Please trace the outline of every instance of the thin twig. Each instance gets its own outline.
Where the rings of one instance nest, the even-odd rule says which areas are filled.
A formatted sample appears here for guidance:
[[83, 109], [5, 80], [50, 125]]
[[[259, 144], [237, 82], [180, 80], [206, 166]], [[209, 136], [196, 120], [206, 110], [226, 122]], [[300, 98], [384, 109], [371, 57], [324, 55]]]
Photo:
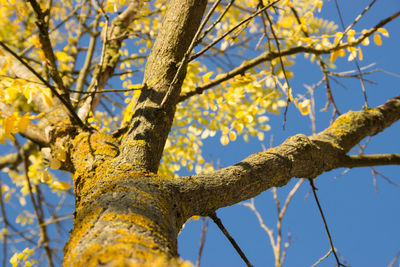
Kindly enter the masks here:
[[356, 167], [378, 166], [378, 165], [382, 166], [389, 165], [400, 165], [400, 154], [376, 154], [372, 155], [355, 155], [345, 156], [342, 161], [342, 162], [339, 167], [351, 168]]
[[209, 32], [219, 23], [226, 14], [227, 12], [230, 8], [234, 2], [236, 0], [231, 0], [228, 4], [224, 10], [217, 19], [211, 26], [204, 30], [204, 31], [202, 35], [196, 41], [196, 45], [200, 43]]
[[195, 88], [194, 90], [186, 93], [180, 96], [178, 102], [182, 102], [194, 95], [201, 94], [208, 89], [218, 85], [223, 82], [228, 80], [239, 74], [243, 74], [246, 71], [266, 61], [270, 61], [280, 56], [285, 56], [294, 55], [300, 53], [306, 53], [318, 55], [329, 54], [333, 52], [338, 50], [356, 46], [383, 26], [392, 21], [400, 15], [400, 11], [399, 11], [382, 20], [364, 34], [354, 41], [348, 43], [333, 47], [321, 49], [317, 49], [311, 46], [299, 46], [286, 49], [281, 51], [281, 54], [274, 51], [266, 51], [258, 56], [254, 58], [244, 62], [236, 68], [224, 74], [219, 75], [219, 77], [214, 79], [207, 83]]
[[3, 240], [3, 261], [2, 263], [3, 267], [6, 267], [7, 263], [7, 248], [8, 228], [8, 222], [4, 205], [2, 185], [2, 180], [0, 180], [0, 204], [1, 212], [3, 220], [3, 228], [1, 229], [2, 233], [0, 235], [2, 236]]
[[[40, 203], [36, 203], [36, 201], [34, 197], [33, 190], [28, 174], [29, 170], [29, 162], [27, 157], [25, 153], [22, 153], [21, 156], [23, 160], [24, 168], [24, 172], [25, 180], [27, 184], [29, 192], [29, 194], [36, 216], [40, 230], [41, 236], [40, 241], [44, 242], [43, 243], [43, 246], [45, 250], [48, 261], [49, 266], [54, 267], [51, 250], [49, 246], [49, 242], [46, 225], [45, 227], [44, 222], [43, 217], [44, 215], [41, 209]], [[18, 149], [22, 149], [21, 148], [19, 144], [15, 139], [14, 143], [15, 145]]]
[[400, 257], [400, 250], [395, 256], [388, 266], [389, 267], [394, 267], [394, 265], [396, 262]]
[[[362, 77], [361, 70], [357, 59], [355, 57], [354, 60], [355, 64], [360, 76], [360, 80], [359, 78], [361, 84], [362, 90], [364, 97], [364, 107], [367, 108], [368, 108], [368, 104], [367, 95], [363, 78]], [[344, 31], [346, 30], [344, 24], [344, 23], [339, 6], [337, 0], [335, 0], [335, 3], [341, 25]], [[369, 5], [372, 6], [374, 2], [374, 1]], [[361, 18], [356, 18], [356, 20], [358, 19], [359, 20]], [[352, 22], [355, 24], [356, 22]], [[364, 14], [366, 12], [365, 10]]]
[[219, 228], [228, 239], [232, 245], [235, 249], [246, 264], [248, 267], [252, 267], [253, 266], [249, 261], [245, 255], [236, 242], [223, 225], [221, 221], [217, 216], [215, 212], [213, 214], [209, 215], [209, 216]]
[[323, 212], [318, 198], [316, 192], [317, 188], [315, 187], [313, 179], [310, 179], [309, 177], [310, 186], [311, 186], [314, 197], [315, 200], [322, 219], [324, 224], [325, 229], [328, 237], [332, 252], [336, 260], [337, 264], [337, 266], [341, 266], [346, 267], [340, 261], [337, 254], [336, 253], [335, 248], [333, 244], [333, 241], [331, 237], [327, 223]]
[[314, 267], [316, 266], [329, 256], [332, 252], [332, 247], [326, 254], [319, 259], [317, 259], [319, 260], [310, 267]]
[[199, 267], [205, 242], [207, 230], [208, 228], [209, 218], [207, 217], [202, 217], [202, 231], [200, 239], [200, 245], [198, 254], [198, 258], [196, 262], [196, 267]]
[[190, 62], [203, 54], [217, 43], [223, 39], [228, 35], [244, 24], [246, 23], [267, 9], [275, 4], [281, 0], [277, 0], [273, 2], [261, 9], [256, 12], [240, 22], [221, 36], [215, 40], [207, 46], [197, 53], [191, 56], [188, 61]]
[[[285, 128], [285, 127], [287, 116], [288, 108], [291, 101], [291, 91], [292, 91], [291, 87], [289, 83], [289, 79], [288, 79], [283, 61], [281, 54], [281, 50], [279, 41], [278, 40], [277, 36], [273, 27], [273, 23], [267, 11], [266, 10], [263, 14], [265, 15], [269, 23], [271, 32], [276, 43], [277, 48], [279, 56], [279, 59], [287, 86], [288, 93], [287, 96], [285, 109], [284, 114], [283, 125], [282, 125], [284, 130]], [[262, 1], [259, 2], [262, 4]]]

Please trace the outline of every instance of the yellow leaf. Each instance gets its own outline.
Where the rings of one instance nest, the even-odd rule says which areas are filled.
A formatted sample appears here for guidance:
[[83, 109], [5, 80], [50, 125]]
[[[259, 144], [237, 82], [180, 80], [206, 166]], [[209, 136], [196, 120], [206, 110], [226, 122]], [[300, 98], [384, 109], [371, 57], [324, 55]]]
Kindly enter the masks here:
[[204, 74], [202, 78], [205, 83], [206, 83], [210, 80], [209, 79], [213, 73], [211, 70], [209, 73], [208, 71], [205, 75]]
[[68, 60], [68, 54], [62, 51], [58, 51], [54, 54], [56, 54], [57, 58], [59, 61], [63, 61], [64, 62]]
[[323, 1], [319, 1], [317, 2], [318, 12], [321, 12], [322, 4], [323, 6]]
[[379, 46], [382, 45], [382, 41], [380, 35], [376, 33], [374, 35], [374, 40], [375, 44]]
[[59, 160], [52, 158], [49, 163], [49, 167], [53, 169], [59, 169], [61, 166], [61, 162]]
[[335, 34], [335, 38], [334, 43], [337, 44], [341, 39], [343, 35], [343, 33], [342, 32], [338, 32]]
[[191, 218], [196, 221], [197, 220], [199, 220], [200, 216], [199, 216], [195, 215], [197, 216], [192, 216]]
[[232, 142], [236, 140], [237, 136], [235, 131], [230, 131], [229, 134], [229, 138], [231, 142], [232, 140]]
[[18, 121], [17, 128], [18, 132], [22, 132], [26, 130], [30, 122], [29, 115], [28, 113], [28, 116], [26, 116], [20, 117], [22, 118]]
[[389, 37], [389, 35], [388, 31], [384, 28], [379, 28], [376, 30], [384, 36], [387, 37]]
[[49, 174], [48, 170], [47, 169], [43, 171], [41, 177], [41, 182], [45, 183], [49, 183], [52, 180], [50, 175]]
[[264, 139], [264, 133], [262, 132], [258, 132], [257, 135], [257, 139], [258, 137], [259, 141], [263, 141]]
[[228, 144], [229, 143], [229, 139], [227, 135], [222, 135], [220, 139], [221, 144], [224, 146]]
[[367, 36], [362, 42], [363, 45], [365, 46], [369, 45], [370, 41], [369, 43], [369, 39]]
[[43, 89], [42, 88], [41, 93], [43, 100], [48, 107], [51, 107], [52, 105], [52, 95], [50, 89], [46, 88], [47, 89]]
[[13, 265], [11, 266], [16, 267], [18, 264], [18, 253], [14, 253], [10, 260], [8, 261]]
[[5, 137], [10, 138], [8, 139], [14, 140], [12, 134], [13, 132], [14, 134], [15, 117], [14, 115], [11, 116], [3, 119], [3, 124], [2, 126], [4, 130], [4, 133]]
[[355, 60], [353, 59], [356, 58], [357, 54], [357, 49], [353, 48], [355, 47], [350, 47], [353, 49], [349, 49], [351, 52], [348, 58], [348, 62], [349, 61]]
[[311, 100], [307, 99], [302, 102], [298, 104], [298, 108], [302, 115], [306, 115], [309, 114], [310, 110], [310, 101]]
[[348, 42], [352, 42], [356, 39], [354, 37], [355, 33], [355, 30], [351, 29], [352, 30], [349, 30], [347, 34], [348, 34], [347, 42], [348, 40]]
[[11, 193], [9, 192], [7, 192], [4, 198], [4, 201], [7, 202], [8, 202], [11, 196]]
[[247, 123], [251, 123], [253, 121], [253, 117], [250, 115], [246, 115], [244, 119], [245, 122]]
[[308, 12], [303, 16], [307, 19], [305, 20], [312, 20], [313, 18], [313, 13], [309, 11], [310, 12]]
[[345, 55], [345, 50], [343, 49], [339, 49], [341, 50], [337, 50], [331, 53], [330, 59], [332, 63], [335, 61], [338, 56], [340, 57], [344, 57]]
[[238, 123], [234, 125], [236, 126], [235, 127], [236, 131], [240, 133], [243, 129], [244, 128], [243, 124], [239, 123]]
[[360, 47], [358, 48], [359, 52], [359, 60], [362, 61], [363, 59], [363, 54], [361, 48]]
[[21, 206], [25, 206], [26, 204], [26, 199], [23, 197], [19, 197], [19, 202]]
[[53, 188], [61, 190], [67, 190], [71, 188], [71, 185], [69, 183], [61, 181], [55, 181], [52, 185]]

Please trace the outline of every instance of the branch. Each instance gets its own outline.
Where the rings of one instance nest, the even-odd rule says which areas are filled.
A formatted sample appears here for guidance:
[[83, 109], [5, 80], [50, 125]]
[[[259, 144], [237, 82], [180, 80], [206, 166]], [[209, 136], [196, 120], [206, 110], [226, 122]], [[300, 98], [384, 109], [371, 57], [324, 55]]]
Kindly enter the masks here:
[[79, 72], [76, 83], [76, 90], [78, 93], [73, 95], [73, 101], [74, 101], [78, 102], [79, 100], [80, 93], [83, 92], [83, 87], [90, 69], [94, 52], [98, 35], [97, 29], [100, 18], [100, 15], [97, 15], [94, 21], [93, 26], [94, 33], [90, 35], [90, 39], [88, 49], [84, 63], [83, 67], [82, 68]]
[[376, 108], [360, 111], [351, 111], [342, 115], [326, 130], [310, 137], [300, 134], [290, 137], [281, 145], [262, 152], [253, 154], [235, 165], [208, 173], [185, 177], [171, 181], [173, 188], [181, 193], [180, 198], [189, 208], [185, 216], [206, 215], [219, 208], [237, 203], [244, 200], [251, 198], [272, 187], [282, 186], [288, 183], [292, 177], [314, 178], [327, 171], [337, 168], [343, 167], [343, 160], [349, 150], [367, 136], [372, 136], [382, 131], [400, 119], [400, 96], [388, 100], [385, 104]]
[[379, 154], [375, 155], [355, 155], [347, 156], [343, 158], [342, 165], [337, 167], [351, 168], [358, 167], [366, 167], [382, 165], [400, 165], [400, 154]]
[[[30, 123], [27, 128], [27, 129], [22, 132], [19, 132], [22, 136], [32, 141], [37, 144], [41, 145], [42, 146], [47, 146], [49, 141], [46, 135], [44, 130]], [[12, 115], [15, 111], [15, 109], [12, 105], [3, 103], [4, 102], [0, 102], [0, 112], [2, 115], [1, 117], [7, 117]]]
[[71, 120], [76, 122], [82, 129], [88, 130], [88, 126], [85, 125], [79, 118], [75, 112], [70, 102], [68, 101], [59, 94], [55, 88], [55, 87], [50, 84], [27, 63], [13, 51], [6, 45], [1, 41], [0, 42], [0, 46], [2, 47], [16, 59], [25, 67], [37, 78], [47, 87], [51, 90], [51, 91], [57, 98], [63, 104], [67, 110], [68, 115]]
[[[137, 162], [137, 169], [157, 172], [164, 146], [174, 118], [176, 105], [181, 89], [182, 83], [186, 74], [186, 64], [182, 66], [178, 77], [174, 79], [179, 67], [178, 63], [182, 61], [186, 52], [189, 48], [195, 35], [199, 28], [207, 4], [206, 0], [174, 0], [170, 2], [159, 32], [147, 60], [145, 70], [143, 83], [144, 87], [141, 92], [138, 102], [134, 110], [130, 125], [129, 133], [122, 142], [124, 149], [122, 152], [123, 157], [130, 162]], [[168, 100], [161, 110], [160, 105], [168, 91], [169, 93]], [[138, 142], [145, 145], [135, 146], [131, 145]]]
[[203, 54], [212, 47], [227, 36], [228, 35], [233, 32], [241, 26], [269, 8], [281, 0], [277, 0], [273, 2], [262, 8], [253, 14], [248, 17], [237, 24], [232, 28], [226, 32], [221, 36], [216, 39], [200, 51], [189, 58], [189, 61], [191, 61], [197, 58]]
[[[92, 80], [87, 91], [90, 92], [94, 92], [103, 90], [108, 80], [112, 75], [119, 61], [120, 57], [119, 51], [123, 40], [128, 36], [127, 31], [129, 26], [133, 21], [141, 4], [141, 0], [131, 0], [127, 8], [113, 20], [112, 25], [108, 28], [108, 18], [106, 16], [107, 22], [102, 34], [103, 40], [102, 58], [99, 64], [95, 68]], [[101, 94], [96, 94], [87, 98], [83, 105], [78, 109], [78, 116], [84, 121], [86, 120], [90, 112], [94, 110], [100, 102]]]
[[34, 148], [35, 144], [31, 142], [27, 141], [21, 148], [19, 151], [20, 152], [5, 155], [0, 157], [0, 170], [7, 166], [12, 165], [16, 166], [20, 164], [22, 161], [21, 153], [26, 153]]
[[249, 261], [244, 253], [238, 245], [234, 238], [231, 236], [224, 226], [221, 221], [217, 216], [215, 212], [214, 214], [209, 215], [209, 216], [223, 233], [224, 234], [240, 256], [246, 264], [248, 267], [252, 267], [253, 266]]
[[190, 92], [184, 94], [179, 97], [179, 102], [185, 101], [187, 99], [197, 94], [201, 94], [208, 89], [218, 85], [221, 83], [230, 79], [237, 75], [244, 74], [248, 70], [264, 62], [272, 60], [279, 57], [294, 55], [300, 53], [308, 53], [317, 55], [328, 54], [334, 51], [340, 50], [345, 48], [357, 46], [359, 44], [365, 39], [377, 31], [377, 29], [382, 27], [399, 16], [400, 16], [400, 11], [381, 21], [377, 24], [371, 29], [357, 39], [352, 42], [343, 44], [339, 44], [335, 46], [329, 48], [321, 49], [317, 49], [311, 46], [301, 46], [289, 48], [281, 51], [281, 53], [274, 51], [267, 51], [255, 58], [244, 62], [238, 67], [228, 72], [209, 82], [198, 87], [194, 90]]
[[69, 94], [65, 87], [57, 68], [57, 60], [55, 56], [49, 36], [48, 25], [48, 21], [45, 21], [46, 16], [49, 16], [49, 10], [47, 10], [43, 13], [40, 6], [36, 0], [29, 0], [30, 3], [35, 13], [36, 17], [36, 24], [38, 28], [39, 32], [39, 37], [41, 45], [41, 48], [49, 64], [48, 65], [50, 71], [50, 75], [54, 81], [56, 83], [61, 95], [65, 100], [69, 101]]

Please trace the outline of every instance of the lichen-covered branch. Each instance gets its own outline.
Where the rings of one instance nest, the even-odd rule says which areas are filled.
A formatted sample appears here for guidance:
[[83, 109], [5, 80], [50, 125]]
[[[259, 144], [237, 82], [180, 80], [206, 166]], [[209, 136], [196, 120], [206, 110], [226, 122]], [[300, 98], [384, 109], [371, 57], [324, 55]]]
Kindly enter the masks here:
[[[282, 186], [289, 182], [292, 177], [314, 178], [327, 171], [344, 166], [344, 162], [348, 159], [347, 152], [365, 137], [374, 135], [382, 131], [400, 118], [400, 96], [391, 99], [379, 107], [362, 111], [351, 111], [339, 117], [329, 128], [318, 134], [308, 137], [301, 134], [288, 138], [283, 144], [259, 153], [253, 154], [242, 161], [232, 166], [209, 173], [185, 177], [175, 180], [173, 188], [181, 192], [180, 199], [184, 203], [186, 212], [185, 216], [200, 215], [207, 215], [219, 208], [237, 203], [257, 195], [271, 187]], [[361, 162], [360, 166], [364, 166]]]

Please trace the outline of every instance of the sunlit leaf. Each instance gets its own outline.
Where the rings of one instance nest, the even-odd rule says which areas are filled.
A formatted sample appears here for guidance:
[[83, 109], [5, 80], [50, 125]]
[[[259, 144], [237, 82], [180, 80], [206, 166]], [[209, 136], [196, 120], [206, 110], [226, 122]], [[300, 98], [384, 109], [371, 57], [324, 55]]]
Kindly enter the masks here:
[[229, 143], [229, 139], [227, 135], [222, 135], [220, 139], [221, 144], [224, 146], [228, 144]]
[[375, 44], [379, 46], [382, 45], [382, 40], [380, 35], [376, 33], [374, 35], [374, 40]]

